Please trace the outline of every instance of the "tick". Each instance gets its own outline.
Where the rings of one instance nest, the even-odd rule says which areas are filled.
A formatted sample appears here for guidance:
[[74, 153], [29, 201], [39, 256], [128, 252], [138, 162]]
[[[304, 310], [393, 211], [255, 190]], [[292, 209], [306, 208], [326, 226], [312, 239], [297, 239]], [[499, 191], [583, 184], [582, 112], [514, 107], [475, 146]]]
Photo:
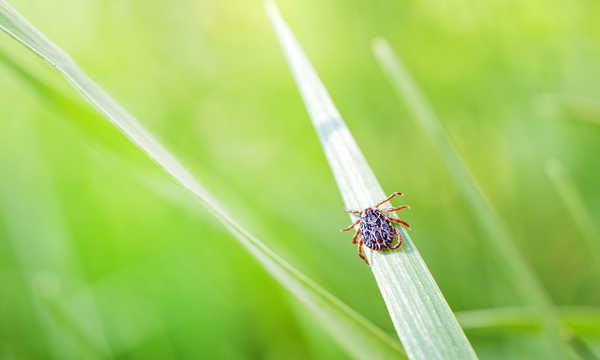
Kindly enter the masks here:
[[[402, 196], [403, 194], [398, 192], [394, 192], [384, 200], [372, 207], [369, 207], [361, 211], [345, 209], [344, 212], [360, 215], [360, 218], [351, 225], [340, 231], [348, 231], [360, 224], [353, 237], [352, 243], [357, 245], [357, 239], [360, 234], [360, 240], [358, 243], [358, 254], [369, 266], [369, 263], [362, 253], [362, 244], [373, 250], [380, 251], [390, 249], [396, 249], [400, 247], [402, 243], [402, 235], [393, 224], [393, 222], [398, 223], [408, 228], [410, 227], [406, 222], [400, 219], [388, 216], [384, 213], [396, 211], [409, 207], [405, 205], [399, 207], [386, 209], [379, 209], [379, 206], [389, 201], [396, 196]], [[393, 241], [397, 236], [397, 242], [392, 246]]]

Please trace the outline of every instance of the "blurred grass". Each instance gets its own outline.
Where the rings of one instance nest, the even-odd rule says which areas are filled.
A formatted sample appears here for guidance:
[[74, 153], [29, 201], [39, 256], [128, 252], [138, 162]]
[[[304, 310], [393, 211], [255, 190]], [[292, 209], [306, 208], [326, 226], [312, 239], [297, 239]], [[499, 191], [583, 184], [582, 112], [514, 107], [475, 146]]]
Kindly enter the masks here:
[[505, 270], [512, 279], [513, 286], [517, 289], [521, 299], [538, 312], [538, 318], [541, 322], [543, 332], [548, 338], [548, 346], [554, 349], [558, 358], [578, 358], [573, 348], [569, 346], [570, 336], [559, 319], [551, 299], [529, 266], [524, 260], [513, 241], [513, 237], [480, 186], [467, 165], [458, 152], [432, 107], [422, 94], [407, 70], [386, 41], [382, 39], [376, 39], [373, 44], [374, 52], [382, 68], [386, 73], [399, 96], [402, 97], [432, 141], [436, 146], [440, 155], [444, 160], [450, 173], [472, 209], [472, 213], [486, 232], [486, 238], [505, 264]]
[[556, 193], [561, 199], [572, 220], [576, 225], [578, 230], [585, 241], [591, 256], [595, 257], [594, 265], [597, 267], [600, 266], [600, 236], [595, 223], [588, 212], [581, 196], [560, 161], [556, 159], [551, 159], [546, 164], [546, 171], [549, 177], [556, 189]]
[[[464, 328], [469, 331], [516, 332], [530, 332], [540, 330], [540, 320], [533, 310], [525, 308], [494, 308], [496, 309], [474, 310], [460, 312], [456, 314], [459, 321]], [[574, 336], [582, 336], [597, 339], [600, 335], [600, 310], [597, 308], [575, 307], [565, 307], [557, 309], [561, 320]]]
[[[565, 121], [565, 113], [546, 116], [531, 109], [531, 100], [540, 93], [558, 93], [593, 98], [600, 83], [597, 20], [600, 3], [582, 1], [566, 2], [391, 2], [349, 3], [342, 0], [278, 2], [320, 74], [384, 189], [401, 189], [414, 210], [407, 215], [420, 251], [454, 311], [519, 305], [495, 252], [482, 245], [476, 224], [439, 159], [425, 155], [434, 149], [415, 135], [417, 128], [389, 91], [389, 86], [370, 53], [371, 38], [384, 33], [394, 48], [403, 48], [403, 59], [438, 111], [460, 151], [501, 215], [510, 224], [518, 247], [558, 305], [600, 306], [599, 273], [589, 270], [593, 258], [580, 239], [544, 170], [545, 160], [554, 156], [563, 160], [594, 219], [600, 210], [596, 156], [600, 151], [600, 135], [596, 127]], [[182, 1], [172, 8], [161, 2], [133, 0], [114, 2], [65, 0], [60, 2], [17, 0], [10, 2], [69, 53], [198, 174], [211, 174], [201, 180], [230, 209], [253, 209], [240, 219], [273, 249], [391, 335], [394, 331], [371, 274], [358, 260], [345, 235], [336, 232], [347, 220], [329, 169], [263, 11], [262, 1]], [[345, 358], [345, 353], [325, 342], [326, 334], [305, 320], [272, 280], [212, 221], [192, 216], [115, 171], [60, 111], [47, 106], [7, 68], [0, 66], [2, 89], [0, 103], [0, 181], [8, 192], [20, 194], [19, 178], [30, 179], [33, 190], [42, 184], [38, 169], [18, 167], [19, 149], [26, 144], [19, 129], [35, 127], [41, 153], [82, 268], [78, 275], [98, 293], [102, 319], [116, 331], [121, 317], [129, 327], [127, 355], [132, 358]], [[32, 313], [30, 293], [18, 268], [8, 224], [13, 216], [0, 219], [0, 317], [0, 357], [39, 358], [46, 354], [44, 335]], [[466, 331], [481, 359], [547, 358], [536, 334], [488, 334]], [[2, 34], [0, 50], [73, 99], [78, 96], [53, 72]], [[116, 130], [102, 136], [117, 154], [126, 149], [110, 143], [127, 142]], [[156, 167], [138, 154], [132, 162], [154, 172]], [[126, 310], [137, 307], [154, 309], [135, 317]], [[390, 164], [396, 162], [413, 172], [410, 176]], [[43, 231], [43, 224], [34, 220], [28, 226]]]

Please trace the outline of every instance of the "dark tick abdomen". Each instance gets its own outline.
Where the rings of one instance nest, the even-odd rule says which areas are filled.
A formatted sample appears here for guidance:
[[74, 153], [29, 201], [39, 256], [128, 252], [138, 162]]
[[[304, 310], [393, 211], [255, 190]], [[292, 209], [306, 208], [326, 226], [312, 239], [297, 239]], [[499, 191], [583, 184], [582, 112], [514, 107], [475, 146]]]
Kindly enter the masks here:
[[383, 213], [376, 209], [368, 208], [363, 213], [361, 217], [360, 228], [363, 241], [366, 246], [374, 250], [380, 250], [388, 248], [391, 244], [394, 238], [395, 232], [392, 223], [387, 219]]

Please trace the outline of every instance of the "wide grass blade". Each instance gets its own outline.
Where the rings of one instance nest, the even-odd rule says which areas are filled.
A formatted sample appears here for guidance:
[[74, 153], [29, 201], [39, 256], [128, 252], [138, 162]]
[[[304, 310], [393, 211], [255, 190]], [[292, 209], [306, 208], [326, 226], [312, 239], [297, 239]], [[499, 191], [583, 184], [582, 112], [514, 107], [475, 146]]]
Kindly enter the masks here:
[[550, 298], [520, 254], [505, 226], [488, 200], [453, 145], [433, 110], [421, 93], [400, 60], [393, 52], [386, 40], [378, 39], [373, 44], [375, 54], [382, 68], [387, 75], [401, 98], [405, 100], [408, 107], [413, 111], [418, 122], [426, 131], [437, 147], [457, 186], [461, 189], [473, 210], [473, 212], [487, 233], [487, 238], [504, 264], [503, 268], [510, 276], [520, 295], [536, 309], [539, 317], [542, 321], [542, 327], [556, 349], [558, 355], [571, 358], [576, 356], [565, 341], [568, 335], [558, 317]]
[[[535, 311], [525, 308], [514, 307], [509, 308], [501, 308], [464, 311], [455, 313], [462, 327], [467, 331], [479, 330], [483, 331], [516, 332], [524, 331], [528, 332], [539, 331], [541, 326], [541, 321]], [[557, 307], [559, 316], [564, 325], [575, 335], [593, 338], [600, 338], [600, 309], [596, 308], [580, 307]]]
[[[400, 250], [386, 253], [366, 251], [374, 275], [398, 335], [410, 359], [473, 359], [477, 357], [424, 262], [406, 231], [402, 230], [404, 242]], [[338, 186], [346, 207], [354, 209], [361, 209], [371, 206], [384, 199], [385, 195], [357, 145], [330, 98], [326, 90], [290, 30], [281, 17], [275, 3], [267, 3], [266, 8], [269, 16], [309, 113]], [[364, 266], [361, 260], [357, 257], [356, 262]]]
[[400, 358], [405, 357], [400, 344], [301, 273], [269, 249], [240, 225], [223, 209], [217, 203], [187, 169], [172, 155], [132, 116], [85, 74], [68, 55], [47, 39], [5, 2], [0, 0], [0, 27], [40, 56], [62, 73], [75, 89], [127, 136], [188, 190], [195, 194], [204, 206], [254, 255], [270, 274], [274, 277], [301, 302], [313, 312], [335, 340], [351, 355], [358, 358]]
[[581, 195], [566, 172], [560, 161], [556, 159], [547, 161], [546, 168], [547, 173], [556, 189], [558, 194], [568, 209], [570, 214], [578, 229], [584, 238], [589, 249], [594, 257], [596, 266], [600, 266], [600, 235], [592, 218], [585, 206]]

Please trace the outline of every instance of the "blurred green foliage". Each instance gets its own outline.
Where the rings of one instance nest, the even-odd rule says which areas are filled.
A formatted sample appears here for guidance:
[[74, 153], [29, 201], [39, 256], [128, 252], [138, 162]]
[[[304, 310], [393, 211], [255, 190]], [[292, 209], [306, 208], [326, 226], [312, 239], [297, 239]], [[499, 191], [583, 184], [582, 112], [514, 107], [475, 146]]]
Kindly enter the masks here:
[[[600, 128], [594, 121], [576, 122], [579, 112], [561, 110], [561, 99], [595, 99], [600, 81], [600, 3], [589, 1], [395, 1], [278, 1], [386, 192], [403, 191], [413, 211], [403, 214], [412, 226], [420, 251], [454, 311], [521, 305], [503, 269], [431, 144], [389, 85], [371, 53], [371, 38], [384, 35], [399, 53], [430, 100], [466, 162], [510, 228], [520, 249], [557, 305], [600, 306], [600, 276], [590, 264], [594, 259], [544, 171], [548, 158], [563, 161], [593, 220], [600, 216], [599, 168]], [[146, 180], [169, 182], [170, 178], [91, 109], [59, 76], [4, 33], [0, 37], [2, 91], [0, 103], [0, 358], [181, 358], [347, 358], [308, 315], [208, 213], [193, 214], [158, 195]], [[373, 322], [393, 334], [388, 314], [368, 268], [357, 257], [348, 236], [337, 231], [348, 222], [338, 192], [296, 88], [259, 1], [179, 1], [175, 5], [157, 1], [14, 1], [10, 3], [70, 55], [188, 166], [227, 207], [231, 214], [282, 256]], [[482, 359], [543, 358], [548, 355], [535, 333], [466, 332]], [[10, 61], [27, 71], [20, 74]]]

